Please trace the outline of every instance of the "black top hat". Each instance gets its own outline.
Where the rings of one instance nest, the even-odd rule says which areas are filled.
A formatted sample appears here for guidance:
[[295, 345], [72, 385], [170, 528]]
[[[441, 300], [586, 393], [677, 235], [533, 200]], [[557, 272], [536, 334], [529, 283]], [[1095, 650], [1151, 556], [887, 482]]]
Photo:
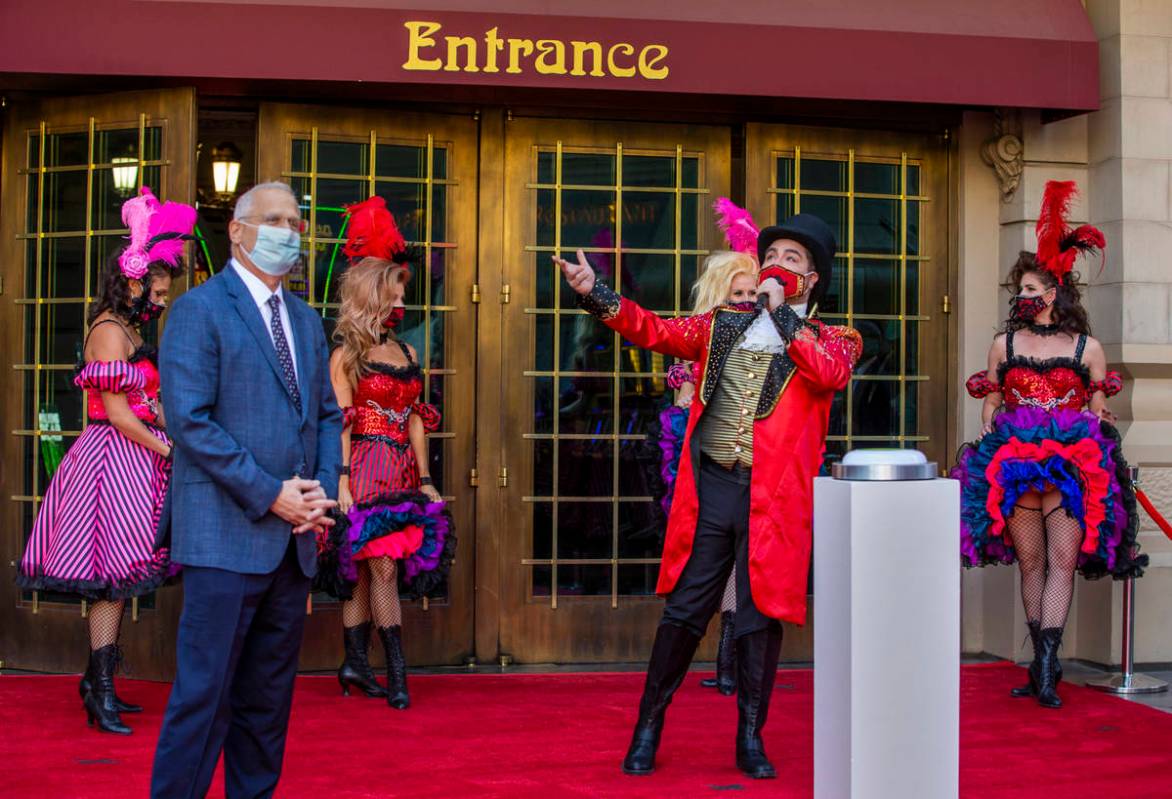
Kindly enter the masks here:
[[766, 251], [772, 243], [780, 239], [792, 239], [804, 245], [813, 258], [815, 270], [819, 277], [818, 285], [811, 300], [816, 301], [829, 290], [835, 255], [837, 250], [834, 232], [828, 224], [814, 214], [802, 213], [791, 217], [781, 224], [767, 227], [760, 232], [757, 242], [758, 262], [764, 264]]

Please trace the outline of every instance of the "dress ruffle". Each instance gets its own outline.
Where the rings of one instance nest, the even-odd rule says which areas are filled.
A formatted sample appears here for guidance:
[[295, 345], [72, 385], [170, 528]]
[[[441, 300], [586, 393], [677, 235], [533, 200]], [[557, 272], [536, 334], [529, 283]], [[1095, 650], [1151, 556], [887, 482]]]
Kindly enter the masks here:
[[412, 598], [433, 595], [446, 579], [454, 557], [456, 538], [450, 513], [443, 502], [433, 502], [418, 491], [403, 491], [380, 496], [371, 501], [354, 505], [346, 514], [335, 514], [336, 525], [318, 539], [319, 567], [314, 587], [340, 599], [350, 599], [357, 580], [357, 561], [373, 557], [391, 557], [401, 562], [398, 571], [401, 592]]
[[688, 419], [688, 410], [674, 405], [670, 405], [661, 412], [659, 417], [660, 431], [658, 442], [661, 453], [660, 475], [664, 489], [660, 499], [660, 504], [665, 514], [670, 511]]
[[962, 449], [951, 476], [961, 482], [961, 555], [965, 566], [1015, 562], [1015, 554], [1006, 523], [1021, 496], [1030, 491], [1042, 491], [1051, 486], [1060, 492], [1062, 507], [1082, 524], [1085, 533], [1077, 568], [1087, 578], [1140, 576], [1149, 558], [1136, 552], [1137, 517], [1135, 498], [1122, 454], [1119, 433], [1110, 425], [1085, 411], [1061, 410], [1050, 412], [1023, 406], [995, 417], [992, 433]]
[[143, 372], [127, 361], [93, 361], [87, 363], [79, 370], [74, 378], [74, 384], [79, 388], [91, 390], [118, 393], [127, 393], [131, 391], [144, 389], [147, 384], [147, 379]]

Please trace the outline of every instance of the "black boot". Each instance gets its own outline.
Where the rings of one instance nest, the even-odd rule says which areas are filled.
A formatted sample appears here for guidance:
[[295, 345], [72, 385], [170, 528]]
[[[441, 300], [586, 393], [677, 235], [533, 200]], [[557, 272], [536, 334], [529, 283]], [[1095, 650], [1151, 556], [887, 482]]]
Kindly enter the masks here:
[[1034, 656], [1027, 669], [1028, 681], [1026, 685], [1012, 688], [1010, 692], [1011, 696], [1017, 698], [1037, 696], [1037, 688], [1040, 658], [1040, 647], [1039, 643], [1040, 623], [1036, 621], [1028, 621], [1028, 626], [1030, 639], [1033, 647]]
[[88, 716], [88, 724], [92, 726], [96, 720], [101, 731], [127, 735], [132, 733], [132, 729], [123, 724], [115, 704], [113, 677], [117, 655], [115, 645], [110, 644], [93, 652], [93, 671], [90, 688], [83, 701]]
[[674, 624], [661, 623], [658, 628], [651, 655], [637, 721], [630, 746], [622, 764], [623, 773], [639, 776], [653, 774], [656, 755], [667, 707], [686, 674], [700, 640], [694, 632]]
[[1062, 707], [1062, 702], [1056, 691], [1060, 666], [1057, 652], [1060, 646], [1063, 633], [1063, 628], [1047, 628], [1041, 630], [1039, 636], [1039, 646], [1040, 652], [1037, 696], [1039, 704], [1044, 707], [1056, 709]]
[[766, 755], [761, 734], [766, 722], [772, 690], [774, 685], [782, 640], [782, 629], [780, 623], [773, 623], [765, 629], [736, 638], [738, 678], [738, 722], [736, 742], [736, 764], [741, 771], [753, 779], [775, 778], [776, 772]]
[[396, 709], [405, 709], [409, 707], [410, 703], [407, 686], [407, 669], [402, 647], [401, 634], [401, 626], [395, 625], [388, 627], [379, 627], [378, 631], [384, 647], [386, 658], [387, 688], [387, 701], [390, 706]]
[[351, 685], [364, 692], [368, 697], [381, 698], [387, 696], [387, 692], [378, 683], [368, 660], [367, 653], [370, 635], [370, 621], [351, 627], [343, 627], [345, 658], [338, 670], [337, 676], [343, 695], [349, 696]]
[[[1030, 638], [1033, 646], [1034, 658], [1027, 670], [1028, 678], [1028, 683], [1023, 686], [1012, 688], [1010, 692], [1011, 696], [1017, 698], [1037, 696], [1037, 688], [1040, 665], [1040, 644], [1039, 640], [1040, 628], [1040, 623], [1032, 620], [1028, 624]], [[1055, 677], [1055, 686], [1061, 681], [1063, 673], [1059, 663]]]
[[[94, 652], [91, 650], [86, 669], [79, 681], [79, 695], [84, 704], [86, 694], [90, 692], [92, 686], [94, 669]], [[119, 713], [138, 713], [143, 711], [142, 706], [127, 703], [115, 694], [114, 701], [115, 707]], [[121, 655], [119, 650], [116, 654], [115, 665], [121, 660]]]
[[702, 680], [700, 686], [708, 688], [716, 687], [722, 695], [732, 696], [736, 691], [735, 611], [726, 611], [721, 613], [721, 626], [716, 665], [717, 669], [715, 677]]

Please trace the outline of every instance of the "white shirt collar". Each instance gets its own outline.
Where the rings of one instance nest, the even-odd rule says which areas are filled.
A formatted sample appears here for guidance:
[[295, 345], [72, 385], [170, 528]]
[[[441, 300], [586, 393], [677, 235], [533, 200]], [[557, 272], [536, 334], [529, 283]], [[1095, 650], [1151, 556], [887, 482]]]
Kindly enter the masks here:
[[[738, 349], [769, 353], [779, 353], [785, 351], [785, 343], [778, 332], [769, 313], [760, 313], [748, 327], [737, 345]], [[800, 317], [806, 317], [807, 304], [801, 304], [791, 306]]]
[[264, 307], [274, 294], [280, 298], [280, 302], [284, 306], [284, 300], [282, 286], [278, 285], [276, 291], [271, 290], [263, 281], [247, 269], [233, 257], [229, 262], [248, 289], [258, 307]]

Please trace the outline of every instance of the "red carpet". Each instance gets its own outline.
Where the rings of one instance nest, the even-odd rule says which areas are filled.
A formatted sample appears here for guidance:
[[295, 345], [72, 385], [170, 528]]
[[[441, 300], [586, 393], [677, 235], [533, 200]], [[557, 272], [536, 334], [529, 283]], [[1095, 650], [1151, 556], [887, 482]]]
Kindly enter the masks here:
[[[745, 779], [733, 767], [734, 700], [697, 687], [692, 674], [671, 707], [655, 776], [629, 779], [618, 772], [642, 681], [642, 674], [452, 675], [411, 677], [413, 708], [397, 713], [379, 701], [356, 696], [343, 699], [331, 677], [300, 677], [279, 797], [346, 799], [361, 797], [634, 797], [647, 798], [724, 796], [812, 797], [812, 673], [808, 671], [780, 672], [765, 739], [781, 779], [755, 783]], [[1172, 797], [1172, 715], [1082, 688], [1064, 686], [1065, 709], [1048, 712], [1031, 701], [1009, 699], [1007, 689], [1022, 679], [1023, 670], [1007, 665], [965, 666], [962, 681], [961, 795], [967, 799]], [[166, 684], [120, 680], [121, 694], [148, 707], [145, 714], [126, 717], [136, 734], [126, 738], [88, 730], [76, 694], [76, 677], [4, 676], [0, 678], [0, 796], [105, 799], [146, 796], [153, 749], [168, 689]], [[222, 797], [222, 782], [218, 776], [211, 795]], [[915, 768], [915, 753], [909, 753], [908, 767]]]

